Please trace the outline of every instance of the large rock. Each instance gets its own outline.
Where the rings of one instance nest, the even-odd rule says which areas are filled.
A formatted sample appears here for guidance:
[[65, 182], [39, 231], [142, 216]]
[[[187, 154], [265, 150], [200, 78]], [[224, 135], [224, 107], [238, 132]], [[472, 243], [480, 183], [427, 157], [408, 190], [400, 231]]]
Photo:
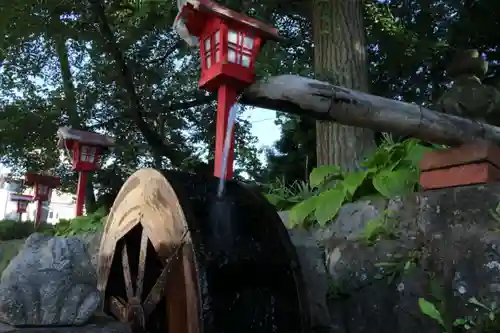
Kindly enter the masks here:
[[101, 237], [102, 237], [102, 232], [96, 232], [98, 233], [79, 235], [78, 237], [85, 243], [87, 252], [89, 254], [91, 261], [92, 264], [96, 270], [97, 272], [97, 268], [99, 257], [99, 253]]
[[2, 274], [0, 282], [0, 320], [10, 325], [16, 326], [29, 325], [80, 325], [86, 323], [100, 305], [100, 296], [96, 287], [96, 274], [83, 241], [75, 237], [64, 238], [43, 236], [39, 234], [33, 234], [27, 239], [23, 248], [9, 264]]

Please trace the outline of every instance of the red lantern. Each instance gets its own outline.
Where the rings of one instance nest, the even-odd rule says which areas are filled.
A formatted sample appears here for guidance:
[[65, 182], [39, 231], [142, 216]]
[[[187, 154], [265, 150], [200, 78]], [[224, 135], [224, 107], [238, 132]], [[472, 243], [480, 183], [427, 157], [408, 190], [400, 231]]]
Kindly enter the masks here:
[[67, 127], [59, 127], [57, 134], [59, 141], [58, 146], [69, 151], [72, 159], [72, 170], [79, 172], [79, 177], [77, 191], [76, 212], [76, 216], [82, 216], [85, 197], [85, 189], [87, 173], [100, 169], [99, 161], [102, 153], [114, 145], [114, 141], [111, 137], [95, 133], [74, 129]]
[[244, 15], [231, 10], [209, 0], [185, 0], [175, 21], [175, 26], [179, 34], [191, 45], [195, 44], [192, 36], [197, 38], [200, 43], [201, 65], [201, 76], [198, 84], [200, 88], [210, 91], [218, 91], [218, 99], [215, 162], [215, 176], [232, 178], [233, 154], [233, 149], [231, 146], [226, 175], [220, 175], [222, 160], [223, 146], [228, 124], [229, 110], [236, 101], [238, 93], [251, 84], [255, 82], [254, 65], [256, 56], [266, 39], [280, 40], [277, 29]]
[[114, 145], [114, 140], [110, 137], [94, 133], [74, 129], [67, 127], [62, 127], [58, 129], [57, 135], [59, 140], [58, 146], [61, 148], [67, 149], [72, 159], [72, 169], [78, 172], [88, 172], [98, 170], [100, 167], [99, 162], [101, 154], [110, 147]]
[[33, 196], [29, 195], [17, 194], [10, 194], [10, 199], [11, 201], [15, 201], [17, 204], [17, 213], [22, 214], [26, 212], [28, 204], [33, 200]]
[[37, 211], [35, 221], [35, 225], [37, 226], [40, 224], [42, 207], [43, 202], [49, 199], [51, 194], [52, 190], [60, 185], [60, 178], [48, 175], [34, 174], [36, 173], [28, 172], [25, 175], [25, 185], [34, 187], [34, 198], [37, 202]]

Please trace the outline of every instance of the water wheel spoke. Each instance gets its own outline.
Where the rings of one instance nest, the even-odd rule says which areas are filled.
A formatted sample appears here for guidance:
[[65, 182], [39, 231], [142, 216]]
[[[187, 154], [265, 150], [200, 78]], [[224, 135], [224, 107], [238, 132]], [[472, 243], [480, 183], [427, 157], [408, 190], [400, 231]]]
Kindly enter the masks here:
[[121, 322], [126, 322], [127, 320], [127, 308], [125, 304], [119, 298], [112, 296], [111, 296], [109, 300], [109, 308], [111, 313]]
[[122, 266], [123, 270], [124, 280], [126, 291], [127, 299], [130, 300], [133, 298], [133, 290], [131, 274], [127, 248], [126, 244], [124, 244], [122, 250]]
[[141, 299], [143, 291], [144, 279], [145, 272], [146, 268], [146, 259], [148, 244], [148, 238], [146, 230], [143, 227], [141, 237], [141, 241], [139, 257], [138, 274], [136, 284], [136, 294], [135, 296], [139, 299]]
[[167, 281], [167, 277], [171, 261], [168, 261], [156, 281], [153, 287], [147, 296], [143, 304], [143, 308], [144, 314], [146, 318], [152, 313], [156, 306], [165, 295], [165, 289]]

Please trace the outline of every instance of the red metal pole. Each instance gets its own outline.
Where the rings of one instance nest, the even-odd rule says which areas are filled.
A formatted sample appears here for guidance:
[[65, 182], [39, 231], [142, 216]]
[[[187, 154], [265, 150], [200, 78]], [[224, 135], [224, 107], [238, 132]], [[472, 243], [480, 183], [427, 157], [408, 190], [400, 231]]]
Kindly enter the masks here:
[[[222, 169], [224, 143], [228, 125], [228, 121], [230, 110], [233, 104], [235, 104], [237, 97], [237, 93], [235, 89], [227, 85], [222, 85], [218, 90], [218, 103], [217, 107], [216, 130], [215, 157], [215, 164], [214, 175], [219, 178], [223, 178], [221, 174]], [[227, 166], [225, 178], [228, 179], [232, 178], [233, 174], [234, 148], [234, 127], [231, 136], [231, 144], [227, 161]]]
[[86, 184], [87, 176], [87, 172], [81, 171], [79, 174], [79, 176], [77, 188], [76, 209], [76, 216], [82, 216], [84, 207], [85, 197]]
[[37, 207], [35, 221], [35, 228], [36, 230], [39, 226], [41, 222], [41, 218], [43, 206], [43, 201], [41, 200], [37, 200]]

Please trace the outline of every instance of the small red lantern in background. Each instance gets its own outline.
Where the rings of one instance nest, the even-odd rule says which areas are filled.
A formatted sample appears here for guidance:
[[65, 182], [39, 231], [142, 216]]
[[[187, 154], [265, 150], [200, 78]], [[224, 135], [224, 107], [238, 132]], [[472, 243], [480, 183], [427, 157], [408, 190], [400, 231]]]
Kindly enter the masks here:
[[88, 172], [96, 171], [100, 169], [100, 158], [103, 152], [114, 146], [114, 139], [108, 136], [90, 132], [75, 129], [67, 127], [59, 127], [57, 134], [59, 141], [58, 146], [69, 151], [72, 159], [72, 170], [79, 172], [79, 176], [77, 189], [76, 210], [76, 216], [83, 216], [83, 211], [85, 199], [85, 193], [87, 177]]
[[25, 185], [34, 187], [34, 198], [37, 202], [37, 209], [35, 221], [35, 226], [38, 227], [41, 221], [41, 217], [42, 209], [43, 202], [49, 200], [52, 190], [60, 185], [60, 178], [58, 177], [48, 175], [38, 174], [30, 172], [25, 173], [25, 179], [24, 181]]
[[196, 36], [200, 43], [201, 61], [201, 76], [198, 84], [200, 88], [213, 92], [218, 91], [217, 123], [215, 157], [215, 175], [219, 177], [232, 178], [234, 154], [234, 130], [231, 134], [231, 146], [227, 162], [226, 175], [220, 175], [223, 158], [223, 149], [230, 109], [237, 100], [237, 94], [255, 81], [254, 65], [256, 56], [266, 39], [280, 40], [277, 29], [242, 14], [236, 12], [209, 0], [185, 0], [175, 21], [174, 25], [180, 36], [184, 38], [189, 45], [193, 46], [198, 42], [191, 37]]
[[29, 195], [19, 194], [10, 194], [10, 200], [16, 202], [17, 204], [17, 212], [19, 217], [18, 218], [20, 222], [22, 219], [22, 214], [26, 212], [27, 210], [28, 205], [32, 200], [33, 202], [33, 196]]

